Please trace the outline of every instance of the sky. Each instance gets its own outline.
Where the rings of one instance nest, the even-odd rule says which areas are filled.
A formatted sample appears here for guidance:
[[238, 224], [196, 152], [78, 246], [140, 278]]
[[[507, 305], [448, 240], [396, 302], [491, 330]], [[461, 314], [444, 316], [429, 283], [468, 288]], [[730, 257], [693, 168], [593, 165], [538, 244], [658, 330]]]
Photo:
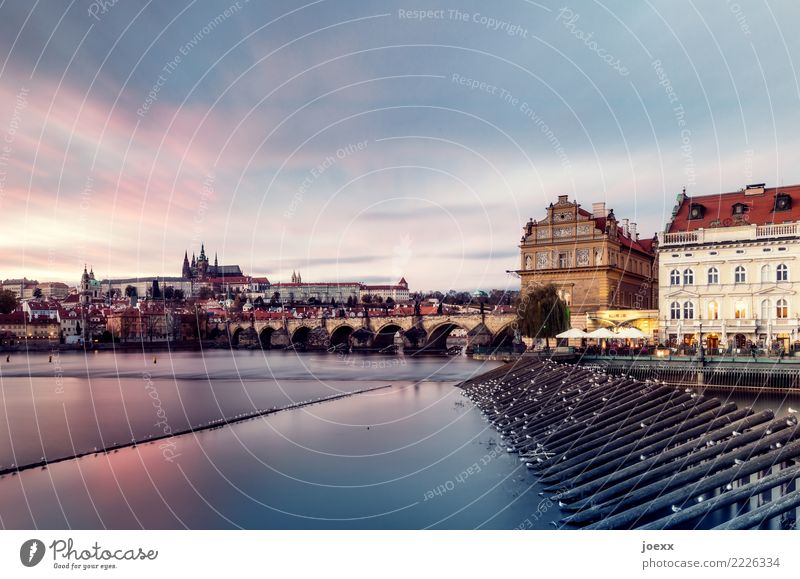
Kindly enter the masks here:
[[587, 208], [601, 200], [648, 238], [662, 229], [683, 186], [690, 196], [735, 191], [752, 182], [776, 186], [800, 183], [800, 84], [800, 38], [792, 28], [800, 17], [798, 3], [757, 1], [532, 2], [528, 0], [482, 1], [189, 1], [75, 0], [63, 3], [6, 1], [0, 4], [0, 276], [76, 283], [86, 262], [99, 278], [141, 275], [179, 275], [184, 251], [217, 253], [221, 264], [239, 264], [246, 273], [285, 282], [298, 270], [306, 281], [395, 282], [404, 275], [413, 290], [515, 288], [520, 230], [528, 218], [543, 218], [546, 206], [564, 193]]

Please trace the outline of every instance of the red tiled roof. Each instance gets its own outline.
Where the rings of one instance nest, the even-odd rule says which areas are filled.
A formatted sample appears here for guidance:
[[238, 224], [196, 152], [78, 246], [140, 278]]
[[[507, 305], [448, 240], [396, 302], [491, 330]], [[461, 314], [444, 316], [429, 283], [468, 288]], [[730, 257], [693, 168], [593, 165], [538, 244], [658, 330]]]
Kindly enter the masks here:
[[[625, 236], [622, 229], [618, 224], [617, 231], [617, 236], [621, 245], [627, 248], [636, 250], [646, 254], [653, 255], [652, 239], [640, 239], [638, 240]], [[594, 219], [596, 230], [605, 231], [607, 218], [602, 217]]]
[[22, 324], [26, 322], [26, 317], [23, 311], [18, 310], [8, 314], [0, 314], [0, 323], [5, 324]]
[[[669, 226], [668, 232], [689, 231], [701, 228], [723, 227], [739, 225], [743, 222], [733, 217], [733, 206], [740, 202], [748, 208], [743, 217], [744, 222], [759, 225], [800, 221], [800, 184], [786, 187], [766, 188], [763, 194], [747, 194], [745, 190], [735, 192], [684, 198], [676, 215]], [[784, 211], [774, 211], [776, 193], [786, 193], [791, 199], [791, 209]], [[690, 205], [697, 204], [704, 206], [704, 216], [700, 219], [689, 219]]]

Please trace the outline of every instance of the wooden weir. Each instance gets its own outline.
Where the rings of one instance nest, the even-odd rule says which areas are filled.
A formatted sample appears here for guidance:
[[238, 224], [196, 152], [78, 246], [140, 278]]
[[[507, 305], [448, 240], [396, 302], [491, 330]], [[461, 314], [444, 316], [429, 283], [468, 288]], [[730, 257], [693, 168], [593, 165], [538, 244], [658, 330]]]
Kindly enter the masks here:
[[793, 414], [775, 418], [773, 411], [754, 412], [684, 388], [649, 379], [639, 380], [626, 373], [613, 374], [601, 369], [524, 357], [460, 384], [465, 396], [472, 400], [502, 437], [509, 452], [516, 453], [532, 469], [545, 492], [555, 493], [563, 513], [562, 526], [594, 529], [741, 528], [795, 528], [800, 492], [794, 484], [800, 473], [800, 425]]

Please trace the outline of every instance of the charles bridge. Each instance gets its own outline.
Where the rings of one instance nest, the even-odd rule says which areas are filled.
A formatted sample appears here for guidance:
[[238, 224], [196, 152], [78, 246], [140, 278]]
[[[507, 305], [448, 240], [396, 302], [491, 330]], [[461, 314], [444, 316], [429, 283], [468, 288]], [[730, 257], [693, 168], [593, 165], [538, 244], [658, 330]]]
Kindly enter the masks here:
[[242, 347], [260, 347], [264, 349], [296, 347], [312, 350], [327, 350], [333, 348], [346, 348], [356, 350], [379, 350], [391, 347], [399, 337], [405, 349], [416, 350], [443, 351], [447, 349], [447, 339], [454, 330], [460, 329], [465, 332], [465, 339], [468, 351], [477, 346], [498, 346], [510, 344], [514, 337], [515, 314], [470, 313], [466, 314], [375, 316], [360, 318], [340, 317], [298, 318], [280, 318], [264, 320], [231, 320], [217, 324], [211, 334], [223, 338], [227, 336], [231, 346]]

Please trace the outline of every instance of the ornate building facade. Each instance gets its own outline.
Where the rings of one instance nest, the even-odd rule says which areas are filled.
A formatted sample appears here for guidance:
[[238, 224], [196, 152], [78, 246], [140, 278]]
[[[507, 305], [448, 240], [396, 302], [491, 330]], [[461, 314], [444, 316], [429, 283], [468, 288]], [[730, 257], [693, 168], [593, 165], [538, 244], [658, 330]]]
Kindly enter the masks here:
[[660, 323], [667, 340], [673, 344], [697, 344], [701, 339], [705, 348], [727, 350], [754, 345], [763, 348], [785, 348], [800, 339], [800, 220], [800, 185], [772, 188], [757, 184], [736, 192], [693, 197], [680, 193], [670, 221], [659, 237], [658, 251], [660, 264], [659, 284]]
[[[567, 195], [560, 195], [556, 203], [551, 203], [544, 218], [538, 221], [530, 220], [524, 228], [520, 246], [520, 274], [522, 291], [533, 285], [555, 284], [562, 298], [570, 307], [573, 327], [591, 328], [600, 325], [613, 325], [639, 319], [654, 321], [657, 298], [657, 268], [653, 239], [640, 239], [636, 224], [625, 219], [618, 221], [612, 209], [607, 211], [604, 203], [594, 203], [592, 212], [586, 211], [576, 202], [569, 200]], [[631, 310], [631, 315], [608, 316], [608, 311]], [[603, 323], [593, 324], [592, 320]]]

